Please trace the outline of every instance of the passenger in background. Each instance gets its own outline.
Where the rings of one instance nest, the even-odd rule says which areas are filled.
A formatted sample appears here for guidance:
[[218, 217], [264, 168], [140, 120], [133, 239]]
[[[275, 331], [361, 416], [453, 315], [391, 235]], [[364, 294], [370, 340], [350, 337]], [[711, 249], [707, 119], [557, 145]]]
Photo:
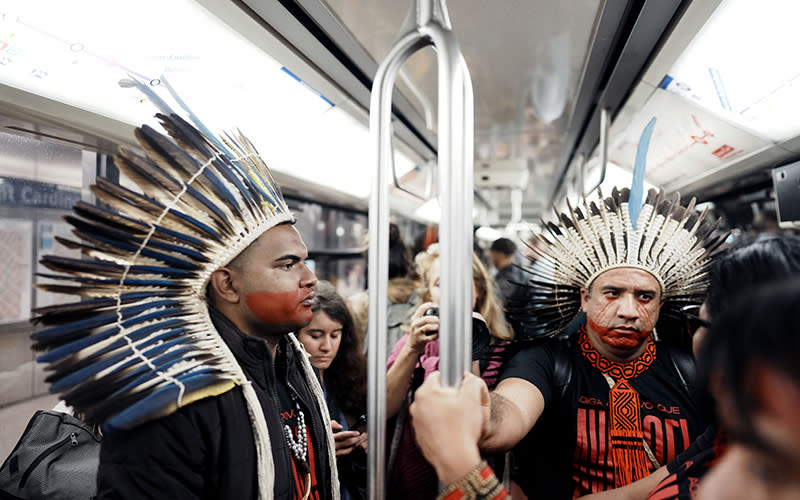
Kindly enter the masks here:
[[366, 360], [356, 338], [352, 319], [343, 299], [328, 281], [320, 281], [313, 287], [317, 299], [312, 307], [313, 316], [311, 322], [299, 331], [297, 337], [309, 354], [311, 363], [318, 369], [320, 382], [330, 414], [337, 458], [342, 500], [353, 500], [366, 498], [366, 435], [363, 424], [366, 420], [359, 421], [359, 417], [366, 414]]
[[[420, 295], [424, 301], [416, 310], [411, 320], [410, 331], [399, 340], [389, 356], [387, 379], [387, 417], [397, 416], [389, 461], [389, 498], [433, 499], [437, 496], [438, 484], [435, 472], [422, 456], [415, 442], [413, 432], [406, 418], [408, 401], [427, 375], [438, 369], [439, 353], [438, 335], [439, 273], [439, 246], [434, 244], [415, 258], [422, 281]], [[503, 316], [499, 300], [494, 291], [492, 279], [477, 257], [473, 255], [472, 271], [473, 275], [473, 360], [480, 360], [488, 342], [497, 343], [513, 339], [513, 333]], [[479, 372], [478, 361], [473, 362], [473, 372]]]
[[701, 483], [697, 498], [704, 500], [724, 499], [775, 500], [800, 498], [800, 368], [797, 361], [800, 357], [800, 319], [797, 308], [800, 303], [800, 280], [794, 278], [777, 285], [772, 284], [732, 304], [718, 323], [714, 325], [701, 349], [700, 364], [707, 368], [710, 388], [717, 401], [722, 428], [730, 440], [728, 449]]
[[[389, 229], [389, 282], [387, 290], [388, 299], [387, 314], [387, 350], [392, 348], [404, 332], [402, 326], [418, 302], [415, 292], [416, 285], [409, 276], [410, 266], [410, 256], [397, 225], [391, 222]], [[348, 297], [347, 302], [354, 319], [356, 336], [366, 352], [367, 347], [366, 336], [368, 324], [368, 313], [369, 295], [367, 290]]]
[[516, 257], [517, 247], [513, 241], [507, 238], [499, 238], [492, 243], [489, 252], [489, 257], [492, 264], [497, 270], [495, 277], [496, 284], [505, 307], [518, 296], [524, 296], [526, 291], [525, 286], [519, 286], [526, 283], [530, 278], [516, 263]]
[[778, 236], [783, 233], [779, 225], [776, 209], [767, 209], [757, 213], [753, 221], [753, 228], [757, 234], [758, 239]]

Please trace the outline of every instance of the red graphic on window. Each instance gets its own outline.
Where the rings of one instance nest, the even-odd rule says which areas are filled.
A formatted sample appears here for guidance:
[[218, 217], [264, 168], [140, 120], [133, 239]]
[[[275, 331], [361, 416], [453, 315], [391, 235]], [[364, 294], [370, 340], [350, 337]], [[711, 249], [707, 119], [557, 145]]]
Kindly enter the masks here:
[[711, 137], [715, 137], [715, 135], [709, 131], [703, 130], [701, 135], [691, 135], [692, 144], [701, 144], [706, 145], [710, 142], [706, 139]]
[[714, 151], [712, 154], [717, 157], [721, 159], [729, 158], [733, 156], [739, 152], [734, 147], [724, 144]]

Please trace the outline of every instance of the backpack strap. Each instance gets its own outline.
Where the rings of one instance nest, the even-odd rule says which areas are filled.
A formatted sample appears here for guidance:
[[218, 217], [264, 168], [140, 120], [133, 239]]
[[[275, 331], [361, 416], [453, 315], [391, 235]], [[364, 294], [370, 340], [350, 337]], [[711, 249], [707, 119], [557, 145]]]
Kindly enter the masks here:
[[573, 365], [570, 347], [571, 341], [569, 337], [564, 339], [559, 339], [552, 343], [553, 367], [553, 376], [554, 388], [553, 395], [558, 394], [558, 399], [563, 399], [567, 389], [571, 382]]
[[661, 343], [665, 349], [686, 393], [692, 395], [694, 391], [697, 370], [696, 369], [695, 359], [692, 353], [665, 343]]

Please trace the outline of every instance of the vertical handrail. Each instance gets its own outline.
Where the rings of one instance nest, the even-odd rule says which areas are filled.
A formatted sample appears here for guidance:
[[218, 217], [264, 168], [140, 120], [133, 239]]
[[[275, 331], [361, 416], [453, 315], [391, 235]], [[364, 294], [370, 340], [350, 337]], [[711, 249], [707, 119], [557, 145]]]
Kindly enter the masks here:
[[608, 158], [608, 132], [610, 124], [609, 123], [609, 110], [606, 108], [601, 108], [600, 113], [600, 137], [599, 142], [600, 152], [601, 172], [600, 177], [596, 185], [591, 190], [582, 191], [585, 196], [593, 192], [602, 185], [606, 175]]
[[577, 159], [577, 174], [578, 178], [577, 183], [578, 189], [576, 189], [580, 199], [581, 196], [585, 196], [586, 165], [586, 153], [581, 153]]
[[373, 84], [370, 106], [370, 134], [374, 142], [377, 167], [374, 172], [369, 217], [369, 292], [368, 343], [369, 347], [368, 408], [369, 417], [368, 434], [368, 479], [369, 499], [376, 500], [383, 498], [385, 492], [386, 374], [386, 320], [388, 279], [389, 171], [393, 157], [391, 141], [391, 111], [392, 93], [399, 69], [412, 54], [429, 45], [436, 47], [439, 72], [438, 149], [439, 185], [442, 220], [440, 224], [440, 368], [444, 385], [456, 386], [470, 365], [471, 355], [472, 230], [473, 176], [473, 97], [470, 77], [451, 27], [443, 0], [416, 0], [408, 22], [377, 71]]

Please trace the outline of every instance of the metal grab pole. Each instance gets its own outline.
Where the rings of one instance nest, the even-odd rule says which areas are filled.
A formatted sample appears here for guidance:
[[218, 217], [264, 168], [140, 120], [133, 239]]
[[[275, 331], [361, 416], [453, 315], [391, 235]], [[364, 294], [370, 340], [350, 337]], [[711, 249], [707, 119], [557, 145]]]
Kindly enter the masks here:
[[383, 498], [385, 491], [386, 373], [386, 322], [388, 277], [389, 171], [393, 158], [391, 139], [391, 107], [393, 87], [400, 67], [415, 52], [428, 45], [436, 47], [439, 72], [438, 153], [440, 201], [442, 205], [442, 220], [440, 226], [440, 366], [444, 385], [456, 386], [471, 363], [472, 223], [473, 179], [473, 97], [471, 80], [457, 42], [452, 32], [443, 0], [417, 0], [407, 24], [377, 71], [373, 85], [370, 106], [370, 134], [374, 142], [377, 167], [374, 173], [369, 215], [369, 291], [368, 342], [369, 346], [368, 409], [369, 417], [368, 432], [368, 477], [369, 499], [376, 500]]
[[582, 192], [585, 196], [591, 193], [601, 186], [605, 178], [607, 169], [608, 155], [608, 140], [609, 118], [609, 110], [603, 107], [600, 111], [600, 136], [599, 143], [600, 150], [601, 172], [600, 177], [596, 185], [592, 189]]

